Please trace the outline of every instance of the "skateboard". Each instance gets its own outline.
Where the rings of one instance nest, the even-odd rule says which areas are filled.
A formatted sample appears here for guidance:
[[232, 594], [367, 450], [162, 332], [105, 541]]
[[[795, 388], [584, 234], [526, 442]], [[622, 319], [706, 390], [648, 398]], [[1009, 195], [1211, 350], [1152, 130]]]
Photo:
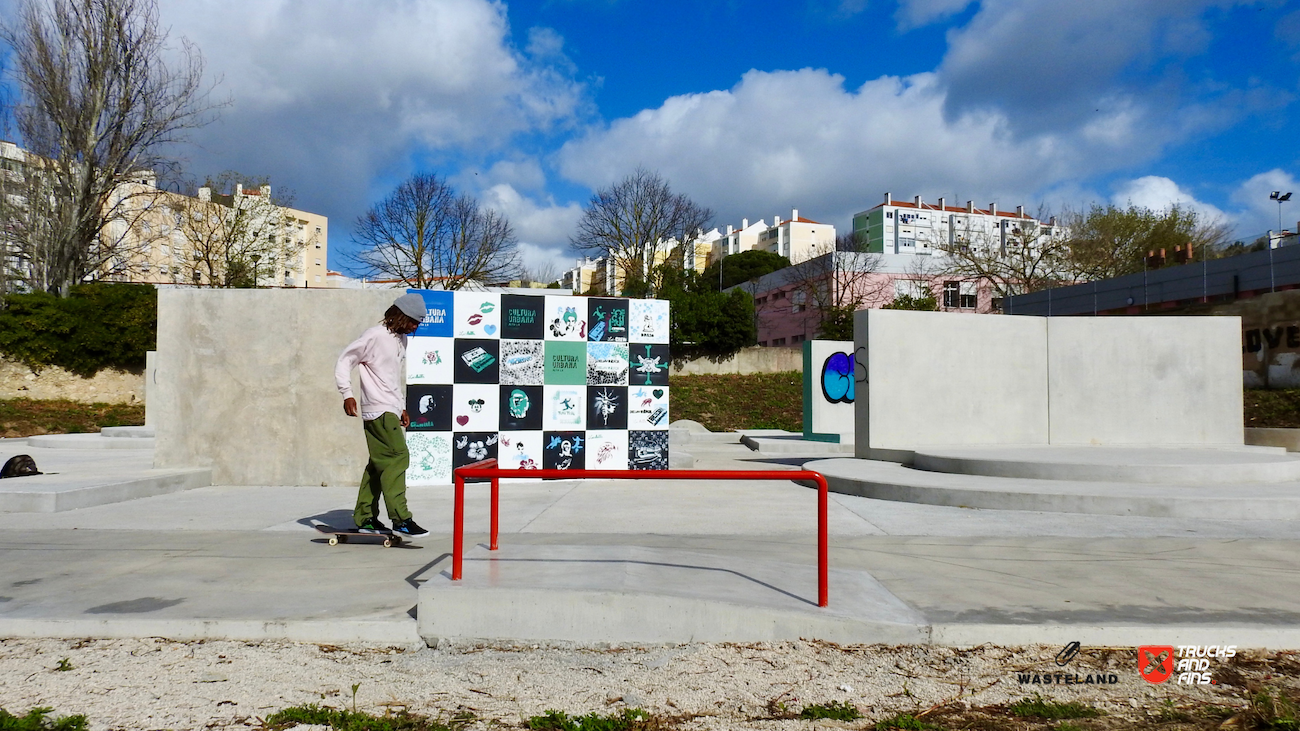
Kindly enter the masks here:
[[330, 534], [329, 545], [334, 546], [340, 543], [347, 543], [349, 537], [356, 536], [375, 538], [382, 538], [383, 547], [401, 546], [405, 540], [401, 535], [389, 532], [378, 533], [362, 531], [356, 528], [339, 528], [323, 524], [313, 524], [314, 528], [323, 533]]

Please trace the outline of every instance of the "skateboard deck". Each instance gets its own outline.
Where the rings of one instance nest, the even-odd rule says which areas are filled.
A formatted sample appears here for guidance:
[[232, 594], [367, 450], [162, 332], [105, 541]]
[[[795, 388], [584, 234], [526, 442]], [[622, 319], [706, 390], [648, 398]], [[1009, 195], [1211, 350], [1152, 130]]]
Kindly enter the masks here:
[[382, 539], [383, 547], [400, 546], [406, 541], [400, 534], [389, 532], [378, 533], [360, 530], [356, 528], [342, 528], [321, 524], [312, 524], [318, 531], [326, 534], [330, 534], [329, 545], [334, 546], [340, 543], [347, 543], [350, 537], [364, 537]]

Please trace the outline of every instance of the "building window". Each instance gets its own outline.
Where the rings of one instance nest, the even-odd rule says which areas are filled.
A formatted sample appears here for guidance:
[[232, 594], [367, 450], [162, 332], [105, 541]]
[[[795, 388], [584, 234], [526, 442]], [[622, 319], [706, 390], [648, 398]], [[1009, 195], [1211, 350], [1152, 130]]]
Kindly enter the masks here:
[[320, 258], [316, 258], [315, 261], [315, 265], [317, 266], [321, 266], [322, 262]]
[[785, 292], [777, 292], [770, 296], [772, 300], [777, 300], [785, 298]]
[[315, 281], [318, 283], [322, 281], [322, 277], [320, 275], [316, 275], [315, 277]]
[[798, 344], [806, 339], [804, 335], [796, 335], [791, 338], [791, 344]]
[[765, 347], [768, 345], [767, 341], [762, 341], [758, 343], [760, 347]]
[[960, 300], [960, 283], [955, 281], [944, 282], [943, 295], [943, 308], [958, 308]]
[[787, 343], [785, 338], [777, 338], [772, 340], [772, 346], [783, 346]]
[[976, 309], [977, 305], [977, 291], [975, 282], [960, 282], [960, 293], [959, 306], [963, 309]]

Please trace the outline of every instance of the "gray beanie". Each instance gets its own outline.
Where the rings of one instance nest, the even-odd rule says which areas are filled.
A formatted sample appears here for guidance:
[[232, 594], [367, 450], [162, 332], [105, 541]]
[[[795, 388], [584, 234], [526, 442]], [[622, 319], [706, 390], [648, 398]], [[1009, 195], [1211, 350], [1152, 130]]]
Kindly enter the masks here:
[[426, 308], [424, 299], [421, 295], [414, 293], [408, 293], [398, 297], [393, 304], [406, 315], [418, 322], [422, 322], [426, 314]]

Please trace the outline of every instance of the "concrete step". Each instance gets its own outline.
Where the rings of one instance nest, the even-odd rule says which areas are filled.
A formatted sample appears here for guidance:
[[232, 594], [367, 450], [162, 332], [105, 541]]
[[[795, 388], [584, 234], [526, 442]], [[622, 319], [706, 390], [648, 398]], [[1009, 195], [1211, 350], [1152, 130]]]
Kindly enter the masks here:
[[147, 438], [151, 439], [156, 436], [154, 427], [148, 426], [120, 426], [118, 427], [105, 427], [100, 430], [100, 435], [104, 437], [119, 438]]
[[58, 512], [183, 491], [212, 485], [212, 470], [207, 468], [159, 470], [123, 470], [116, 474], [112, 471], [87, 476], [53, 473], [0, 480], [0, 513], [17, 512]]
[[765, 455], [798, 456], [817, 456], [839, 454], [853, 455], [854, 451], [854, 443], [841, 443], [807, 440], [800, 435], [757, 436], [747, 432], [741, 439], [741, 443], [753, 450]]
[[123, 438], [119, 435], [105, 436], [98, 434], [84, 434], [57, 434], [27, 437], [28, 446], [55, 449], [153, 449], [155, 445], [154, 437], [134, 436]]
[[830, 459], [808, 462], [803, 468], [823, 473], [831, 491], [877, 499], [955, 507], [1090, 514], [1230, 520], [1300, 520], [1300, 482], [1274, 483], [1246, 483], [1233, 485], [1173, 484], [1025, 479], [922, 471], [891, 462], [851, 459]]
[[1281, 449], [1246, 447], [1229, 448], [1197, 447], [1008, 446], [1004, 447], [958, 447], [917, 449], [912, 465], [916, 469], [942, 473], [1023, 479], [1193, 485], [1236, 485], [1244, 483], [1300, 482], [1300, 458]]

